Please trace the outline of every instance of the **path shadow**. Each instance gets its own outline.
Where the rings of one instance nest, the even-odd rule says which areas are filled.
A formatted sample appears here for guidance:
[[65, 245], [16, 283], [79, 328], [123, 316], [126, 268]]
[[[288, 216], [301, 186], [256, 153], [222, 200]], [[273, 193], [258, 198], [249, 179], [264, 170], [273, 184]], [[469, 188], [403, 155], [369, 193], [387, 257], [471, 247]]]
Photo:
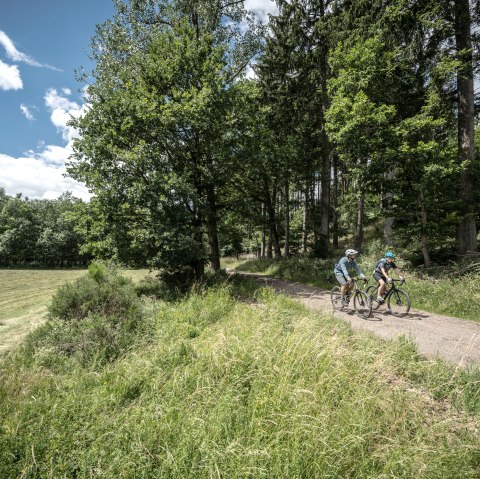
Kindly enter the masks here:
[[424, 313], [416, 312], [410, 312], [406, 315], [404, 316], [400, 316], [393, 313], [387, 309], [385, 310], [377, 310], [373, 313], [372, 314], [376, 313], [380, 315], [384, 315], [390, 317], [403, 320], [418, 320], [420, 321], [426, 318], [430, 317], [430, 315]]
[[431, 316], [428, 314], [417, 312], [410, 312], [405, 318], [401, 318], [404, 319], [423, 320], [423, 319], [428, 318]]

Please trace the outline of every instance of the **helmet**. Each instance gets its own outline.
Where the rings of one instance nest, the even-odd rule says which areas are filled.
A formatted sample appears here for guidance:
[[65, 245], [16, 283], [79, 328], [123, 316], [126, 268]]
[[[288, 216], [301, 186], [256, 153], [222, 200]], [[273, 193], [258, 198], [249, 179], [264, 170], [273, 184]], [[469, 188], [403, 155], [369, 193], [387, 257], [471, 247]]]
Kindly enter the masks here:
[[393, 252], [389, 251], [385, 253], [384, 257], [386, 258], [390, 258], [395, 259], [396, 255]]
[[360, 254], [354, 249], [347, 249], [345, 252], [345, 254], [347, 257], [351, 255], [356, 255]]

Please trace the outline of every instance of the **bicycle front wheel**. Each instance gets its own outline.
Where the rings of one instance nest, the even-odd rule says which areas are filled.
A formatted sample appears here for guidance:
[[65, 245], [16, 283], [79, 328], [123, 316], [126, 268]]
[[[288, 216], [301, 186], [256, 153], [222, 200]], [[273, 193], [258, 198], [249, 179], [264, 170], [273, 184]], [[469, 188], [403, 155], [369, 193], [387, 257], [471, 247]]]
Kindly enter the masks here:
[[396, 289], [392, 291], [388, 297], [388, 308], [394, 316], [403, 317], [407, 315], [409, 311], [411, 306], [411, 302], [408, 293], [400, 289]]
[[374, 286], [372, 285], [367, 288], [366, 292], [370, 299], [372, 310], [376, 310], [379, 308], [380, 304], [377, 300], [378, 292], [378, 286]]
[[336, 286], [332, 288], [331, 293], [331, 299], [333, 310], [343, 310], [343, 304], [341, 294], [340, 287]]
[[372, 304], [369, 297], [366, 292], [362, 291], [356, 291], [353, 298], [353, 305], [357, 315], [363, 319], [367, 319], [371, 315], [372, 309]]

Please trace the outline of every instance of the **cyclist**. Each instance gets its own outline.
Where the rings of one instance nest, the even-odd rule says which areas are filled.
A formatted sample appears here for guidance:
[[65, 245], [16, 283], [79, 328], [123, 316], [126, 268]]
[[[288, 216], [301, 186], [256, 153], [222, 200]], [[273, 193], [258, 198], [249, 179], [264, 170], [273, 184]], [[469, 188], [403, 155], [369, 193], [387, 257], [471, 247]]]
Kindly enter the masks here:
[[384, 301], [383, 297], [385, 292], [387, 282], [390, 283], [394, 280], [389, 276], [390, 269], [395, 269], [399, 275], [400, 280], [403, 280], [403, 278], [400, 274], [400, 270], [395, 263], [396, 254], [389, 250], [376, 264], [373, 274], [374, 279], [379, 283], [377, 301], [382, 304]]
[[356, 258], [359, 252], [353, 249], [347, 249], [345, 252], [345, 256], [341, 258], [334, 268], [334, 273], [338, 282], [341, 284], [341, 296], [343, 304], [348, 305], [349, 299], [345, 296], [349, 294], [353, 287], [353, 280], [348, 272], [355, 270], [354, 271], [359, 275], [361, 279], [365, 279], [365, 275], [357, 263]]

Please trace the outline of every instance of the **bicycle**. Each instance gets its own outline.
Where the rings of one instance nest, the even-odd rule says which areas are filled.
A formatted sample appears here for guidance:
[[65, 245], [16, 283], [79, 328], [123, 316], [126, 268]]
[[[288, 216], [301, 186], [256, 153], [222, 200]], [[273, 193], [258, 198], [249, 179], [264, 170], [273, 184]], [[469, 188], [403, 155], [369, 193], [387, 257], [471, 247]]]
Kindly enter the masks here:
[[[372, 314], [372, 306], [369, 295], [363, 290], [358, 287], [356, 279], [353, 279], [354, 286], [353, 290], [346, 294], [346, 304], [343, 303], [341, 295], [341, 290], [339, 286], [334, 286], [331, 291], [331, 301], [334, 310], [344, 310], [352, 298], [353, 302], [353, 307], [357, 315], [363, 319], [367, 319]], [[368, 279], [364, 279], [365, 286], [368, 282]]]
[[[405, 317], [409, 312], [411, 305], [411, 301], [408, 294], [405, 290], [399, 288], [394, 284], [398, 282], [400, 287], [401, 285], [405, 284], [405, 279], [397, 280], [392, 278], [392, 282], [387, 284], [387, 289], [384, 295], [384, 303], [386, 304], [392, 315], [399, 317]], [[369, 296], [372, 310], [377, 310], [382, 303], [378, 301], [378, 291], [379, 285], [376, 286], [372, 285], [367, 288], [366, 292]]]

